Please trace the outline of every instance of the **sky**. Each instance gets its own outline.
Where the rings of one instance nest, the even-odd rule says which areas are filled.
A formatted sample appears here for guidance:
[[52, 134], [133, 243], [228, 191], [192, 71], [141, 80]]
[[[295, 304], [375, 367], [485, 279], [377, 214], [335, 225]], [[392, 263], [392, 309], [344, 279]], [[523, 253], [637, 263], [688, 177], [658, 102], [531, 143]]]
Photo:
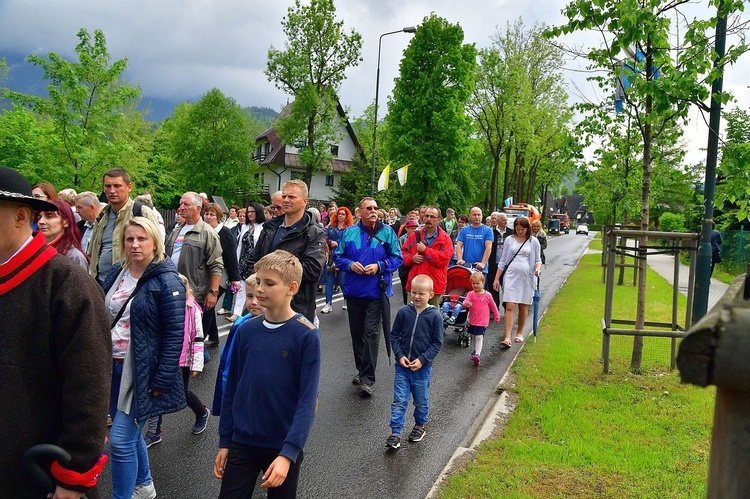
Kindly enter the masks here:
[[[0, 0], [0, 56], [58, 53], [70, 60], [75, 60], [76, 34], [80, 28], [103, 30], [112, 59], [128, 58], [129, 66], [125, 76], [132, 83], [141, 85], [145, 99], [160, 99], [176, 102], [197, 100], [214, 86], [243, 106], [259, 106], [279, 110], [290, 98], [268, 81], [264, 73], [268, 47], [283, 49], [285, 39], [280, 22], [294, 0], [267, 2], [237, 0]], [[354, 29], [363, 36], [362, 63], [349, 70], [340, 90], [340, 101], [357, 117], [374, 101], [379, 35], [418, 24], [433, 12], [464, 29], [466, 43], [475, 43], [478, 48], [488, 47], [497, 31], [521, 18], [527, 28], [538, 22], [550, 26], [563, 24], [565, 20], [561, 13], [567, 0], [540, 0], [533, 2], [520, 2], [516, 0], [336, 0], [337, 17], [343, 20], [346, 30]], [[387, 96], [391, 93], [401, 57], [412, 35], [399, 33], [382, 38], [379, 117], [384, 115]], [[582, 95], [595, 101], [604, 97], [585, 80], [581, 60], [567, 61], [564, 75], [571, 102], [581, 101]], [[695, 111], [686, 131], [687, 163], [705, 162], [707, 126]], [[724, 87], [740, 98], [737, 104], [744, 109], [750, 107], [747, 87], [750, 82], [750, 66], [746, 55], [744, 61], [730, 69], [725, 76]], [[599, 39], [581, 34], [561, 40], [568, 45], [598, 46]]]

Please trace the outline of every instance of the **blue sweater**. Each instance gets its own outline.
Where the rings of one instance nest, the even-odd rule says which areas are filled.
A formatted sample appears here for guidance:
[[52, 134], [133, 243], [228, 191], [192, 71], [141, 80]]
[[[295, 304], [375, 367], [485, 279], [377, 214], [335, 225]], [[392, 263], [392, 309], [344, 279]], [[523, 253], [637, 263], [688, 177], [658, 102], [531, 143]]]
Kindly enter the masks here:
[[401, 307], [398, 311], [391, 330], [391, 344], [397, 366], [399, 358], [406, 357], [411, 361], [418, 358], [423, 366], [431, 364], [441, 349], [443, 341], [443, 322], [442, 317], [438, 309], [431, 305], [418, 314], [413, 303]]
[[262, 316], [245, 321], [237, 330], [229, 362], [229, 371], [223, 398], [219, 429], [221, 448], [229, 448], [232, 441], [245, 445], [280, 449], [279, 455], [284, 456], [295, 462], [306, 441], [314, 420], [321, 365], [321, 348], [319, 331], [300, 314], [296, 314], [293, 318], [276, 328], [267, 327]]

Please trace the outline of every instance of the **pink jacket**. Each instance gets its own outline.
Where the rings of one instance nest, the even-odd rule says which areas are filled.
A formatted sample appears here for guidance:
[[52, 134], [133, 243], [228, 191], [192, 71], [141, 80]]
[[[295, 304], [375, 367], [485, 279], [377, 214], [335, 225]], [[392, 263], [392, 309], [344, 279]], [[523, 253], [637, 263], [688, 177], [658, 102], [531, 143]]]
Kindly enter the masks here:
[[183, 346], [180, 358], [180, 367], [187, 367], [192, 371], [202, 372], [204, 364], [204, 352], [202, 320], [202, 314], [200, 305], [191, 297], [187, 297], [186, 305]]
[[471, 305], [469, 308], [469, 324], [476, 326], [487, 327], [489, 324], [490, 310], [494, 314], [495, 322], [499, 322], [499, 312], [490, 292], [486, 291], [480, 295], [473, 291], [468, 292], [464, 300], [464, 306], [466, 306], [468, 301]]

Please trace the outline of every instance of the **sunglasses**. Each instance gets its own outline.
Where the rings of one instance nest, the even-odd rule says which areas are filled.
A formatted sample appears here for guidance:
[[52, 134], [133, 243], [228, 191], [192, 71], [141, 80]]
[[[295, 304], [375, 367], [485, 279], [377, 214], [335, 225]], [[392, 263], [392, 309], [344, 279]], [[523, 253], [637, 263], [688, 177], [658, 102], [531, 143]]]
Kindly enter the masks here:
[[378, 210], [378, 207], [376, 206], [368, 206], [363, 208], [363, 209], [369, 211], [374, 211]]

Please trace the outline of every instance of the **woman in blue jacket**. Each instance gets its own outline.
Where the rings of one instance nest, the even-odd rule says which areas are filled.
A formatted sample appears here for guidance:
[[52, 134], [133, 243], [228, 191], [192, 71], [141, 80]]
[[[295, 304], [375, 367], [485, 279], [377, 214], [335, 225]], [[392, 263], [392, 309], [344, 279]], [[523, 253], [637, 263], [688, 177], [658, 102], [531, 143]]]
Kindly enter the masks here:
[[144, 217], [135, 217], [125, 225], [122, 238], [125, 261], [115, 265], [104, 281], [105, 303], [110, 315], [113, 352], [112, 385], [110, 399], [110, 414], [113, 420], [110, 436], [110, 451], [113, 495], [114, 499], [153, 498], [156, 494], [150, 471], [147, 451], [141, 430], [149, 417], [178, 411], [187, 406], [179, 364], [183, 340], [185, 305], [185, 289], [171, 260], [165, 259], [163, 242], [158, 229], [154, 223]]

